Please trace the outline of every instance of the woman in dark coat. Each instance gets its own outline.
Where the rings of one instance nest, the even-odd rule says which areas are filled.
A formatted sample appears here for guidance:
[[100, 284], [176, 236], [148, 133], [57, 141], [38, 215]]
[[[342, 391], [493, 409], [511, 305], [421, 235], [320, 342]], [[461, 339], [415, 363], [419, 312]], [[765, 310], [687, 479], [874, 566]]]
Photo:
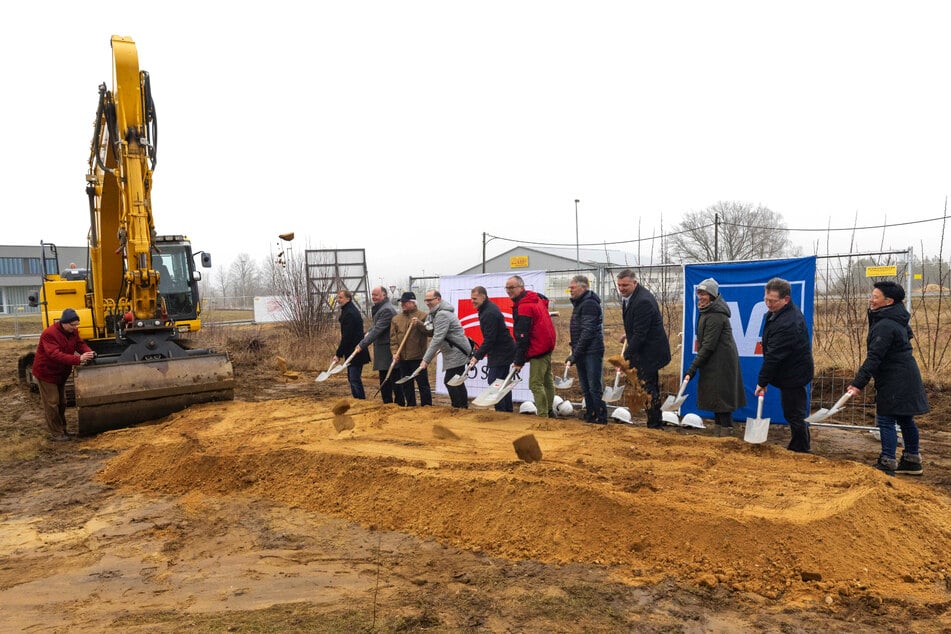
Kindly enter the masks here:
[[[852, 396], [857, 395], [873, 378], [875, 382], [876, 421], [879, 428], [881, 441], [881, 455], [873, 467], [890, 474], [922, 475], [922, 468], [919, 447], [919, 431], [912, 417], [929, 412], [929, 406], [918, 366], [913, 356], [910, 340], [913, 336], [909, 323], [910, 315], [902, 303], [905, 297], [904, 289], [897, 283], [890, 281], [875, 282], [869, 301], [867, 347], [867, 357], [847, 390]], [[904, 446], [901, 461], [896, 460], [897, 438], [896, 425], [901, 429]]]
[[732, 411], [746, 405], [746, 398], [737, 350], [730, 323], [730, 308], [719, 294], [717, 281], [709, 277], [697, 286], [697, 299], [700, 312], [696, 330], [698, 351], [684, 378], [690, 380], [699, 370], [697, 408], [715, 412], [716, 436], [731, 435], [733, 426]]

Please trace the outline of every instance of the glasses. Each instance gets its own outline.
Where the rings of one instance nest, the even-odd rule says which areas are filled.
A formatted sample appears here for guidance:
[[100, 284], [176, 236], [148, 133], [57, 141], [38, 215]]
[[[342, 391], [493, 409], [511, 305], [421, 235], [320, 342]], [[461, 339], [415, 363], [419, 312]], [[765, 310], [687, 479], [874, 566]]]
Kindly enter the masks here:
[[764, 303], [771, 305], [774, 304], [782, 302], [782, 298], [776, 298], [764, 297]]
[[434, 301], [437, 299], [434, 297], [430, 297], [432, 298], [424, 298], [424, 301], [428, 303], [429, 302]]
[[519, 288], [522, 288], [522, 286], [516, 285], [507, 285], [503, 288], [505, 288], [505, 290], [511, 290]]

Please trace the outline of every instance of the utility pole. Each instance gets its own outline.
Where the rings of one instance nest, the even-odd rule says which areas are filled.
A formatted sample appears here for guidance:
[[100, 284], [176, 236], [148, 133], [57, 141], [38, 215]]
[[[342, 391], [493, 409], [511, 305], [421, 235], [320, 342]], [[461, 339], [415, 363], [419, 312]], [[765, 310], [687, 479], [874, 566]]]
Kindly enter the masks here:
[[580, 201], [579, 199], [574, 199], [575, 207], [575, 213], [576, 235], [576, 269], [580, 271], [580, 246], [578, 226], [578, 205]]

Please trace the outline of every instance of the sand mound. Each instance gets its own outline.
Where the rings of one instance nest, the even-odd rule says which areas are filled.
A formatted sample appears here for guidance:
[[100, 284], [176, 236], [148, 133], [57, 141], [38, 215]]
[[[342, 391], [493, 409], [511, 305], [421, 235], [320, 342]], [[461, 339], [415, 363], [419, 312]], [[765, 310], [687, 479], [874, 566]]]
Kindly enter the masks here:
[[[768, 597], [835, 594], [936, 603], [947, 601], [951, 518], [945, 501], [912, 480], [888, 477], [861, 464], [793, 454], [776, 447], [696, 435], [684, 430], [661, 433], [621, 426], [596, 426], [485, 411], [456, 411], [440, 407], [412, 409], [355, 401], [348, 413], [354, 428], [337, 430], [332, 402], [300, 398], [262, 403], [238, 402], [197, 406], [156, 425], [105, 433], [90, 443], [121, 451], [99, 475], [108, 484], [166, 493], [263, 496], [284, 504], [331, 514], [370, 526], [401, 531], [504, 557], [556, 563], [582, 562], [606, 565], [622, 581], [638, 584], [670, 579], [678, 583], [751, 592]], [[531, 432], [543, 451], [543, 460], [526, 464], [517, 457], [512, 442]]]

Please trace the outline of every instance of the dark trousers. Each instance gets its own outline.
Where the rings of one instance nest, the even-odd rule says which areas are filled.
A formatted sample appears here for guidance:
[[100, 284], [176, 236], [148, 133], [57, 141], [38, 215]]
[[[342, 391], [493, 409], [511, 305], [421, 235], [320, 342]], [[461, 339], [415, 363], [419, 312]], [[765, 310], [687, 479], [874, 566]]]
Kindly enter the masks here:
[[[413, 381], [408, 381], [402, 385], [405, 401], [406, 406], [416, 406], [417, 404], [414, 386], [414, 381], [419, 389], [420, 400], [419, 401], [420, 406], [431, 406], [433, 403], [427, 368], [420, 372]], [[421, 359], [414, 360], [400, 360], [399, 367], [403, 376], [410, 376], [419, 366]]]
[[806, 386], [780, 388], [781, 402], [784, 417], [788, 423], [791, 434], [791, 439], [787, 448], [792, 451], [805, 453], [810, 451], [811, 447], [809, 425], [804, 419], [807, 411], [807, 393]]
[[347, 375], [352, 397], [356, 399], [366, 399], [365, 391], [362, 382], [362, 374], [363, 364], [358, 365], [352, 363], [347, 368]]
[[[490, 386], [496, 379], [505, 379], [511, 369], [510, 365], [499, 365], [495, 366], [487, 366], [487, 381]], [[495, 410], [503, 412], [513, 412], [513, 400], [511, 390], [495, 406]]]
[[41, 380], [37, 380], [48, 431], [53, 438], [65, 435], [67, 430], [65, 416], [66, 406], [65, 383], [61, 384], [49, 383]]
[[575, 364], [585, 404], [585, 413], [584, 420], [588, 422], [607, 423], [607, 412], [606, 405], [603, 399], [603, 362], [602, 355], [586, 354], [575, 359]]
[[390, 378], [384, 383], [388, 370], [379, 370], [379, 377], [380, 391], [383, 403], [387, 404], [395, 401], [400, 406], [405, 406], [405, 400], [403, 394], [402, 386], [395, 386], [395, 381], [399, 379], [401, 374], [397, 363], [390, 374]]
[[715, 424], [723, 427], [732, 428], [733, 424], [733, 413], [728, 411], [729, 412], [715, 412], [714, 415]]
[[452, 386], [448, 384], [449, 380], [458, 375], [463, 374], [466, 369], [464, 365], [457, 367], [446, 369], [444, 373], [444, 381], [451, 400], [452, 407], [459, 408], [468, 408], [468, 393], [467, 388], [464, 384], [457, 386]]
[[650, 404], [645, 409], [647, 416], [647, 428], [657, 428], [665, 426], [662, 419], [661, 406], [662, 402], [660, 397], [659, 374], [657, 370], [652, 371], [644, 370], [637, 368], [637, 377], [642, 386], [643, 390], [650, 396]]

